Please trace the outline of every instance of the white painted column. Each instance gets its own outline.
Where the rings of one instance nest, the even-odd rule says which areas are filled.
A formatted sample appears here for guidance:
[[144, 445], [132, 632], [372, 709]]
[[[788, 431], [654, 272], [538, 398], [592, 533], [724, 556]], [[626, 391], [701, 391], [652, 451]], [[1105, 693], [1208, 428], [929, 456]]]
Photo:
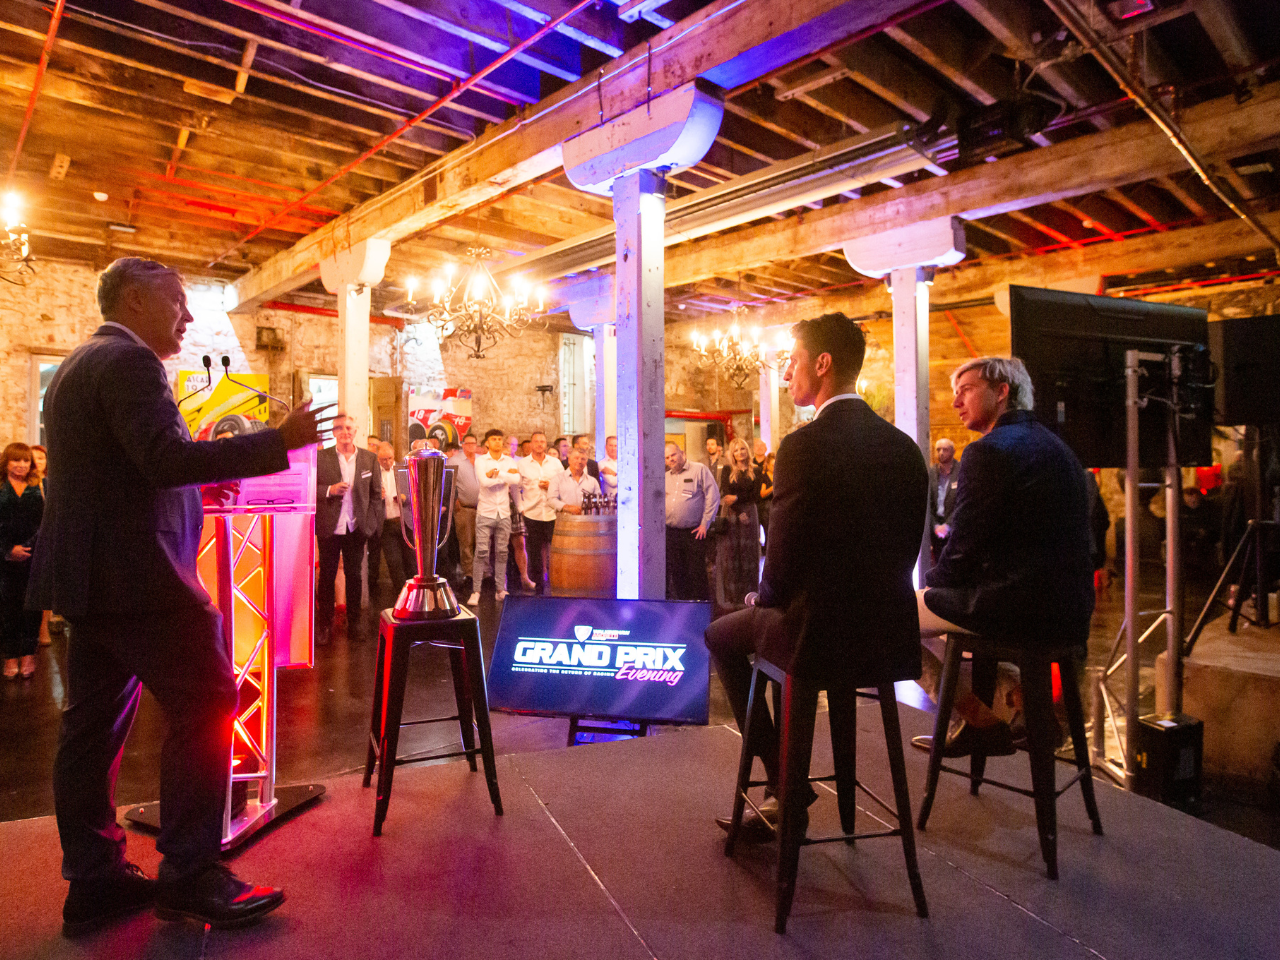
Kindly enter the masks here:
[[325, 288], [337, 297], [339, 350], [338, 357], [339, 407], [355, 419], [357, 437], [372, 431], [369, 408], [369, 343], [370, 287], [382, 281], [390, 249], [390, 241], [370, 238], [320, 261], [320, 272]]
[[779, 386], [781, 377], [779, 371], [772, 366], [776, 364], [776, 351], [768, 350], [766, 354], [766, 364], [761, 368], [759, 380], [759, 406], [760, 426], [758, 436], [765, 441], [770, 452], [776, 452], [779, 436]]
[[602, 324], [593, 330], [596, 367], [595, 446], [597, 460], [605, 456], [605, 442], [608, 436], [617, 436], [617, 333], [614, 324]]
[[928, 462], [931, 454], [930, 430], [929, 329], [929, 310], [928, 287], [924, 280], [924, 271], [918, 267], [896, 268], [890, 274], [892, 289], [895, 390], [895, 425], [914, 439]]
[[337, 291], [338, 329], [338, 368], [339, 408], [355, 419], [358, 437], [373, 432], [369, 408], [370, 288], [361, 284], [341, 283]]
[[663, 599], [665, 595], [665, 531], [664, 430], [665, 407], [664, 340], [664, 254], [665, 182], [663, 176], [643, 168], [619, 178], [614, 184], [614, 215], [616, 226], [616, 285], [617, 433], [619, 440], [618, 545], [617, 578], [619, 599]]

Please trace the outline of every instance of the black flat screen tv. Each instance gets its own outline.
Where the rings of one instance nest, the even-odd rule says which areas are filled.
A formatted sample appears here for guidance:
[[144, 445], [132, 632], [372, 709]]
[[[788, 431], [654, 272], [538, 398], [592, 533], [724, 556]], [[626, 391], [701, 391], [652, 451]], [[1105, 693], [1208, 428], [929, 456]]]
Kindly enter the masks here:
[[490, 666], [488, 689], [491, 708], [508, 712], [670, 723], [707, 724], [709, 715], [709, 656], [703, 637], [711, 617], [710, 603], [580, 598], [510, 597], [505, 600]]
[[[1040, 421], [1068, 444], [1086, 467], [1124, 467], [1126, 463], [1125, 352], [1132, 349], [1163, 355], [1177, 349], [1193, 371], [1178, 387], [1185, 410], [1178, 423], [1178, 460], [1183, 467], [1212, 465], [1213, 389], [1208, 360], [1208, 319], [1204, 310], [1173, 305], [1018, 286], [1010, 286], [1011, 353], [1024, 361], [1034, 385], [1035, 411]], [[1167, 405], [1154, 400], [1139, 411], [1139, 459], [1141, 467], [1163, 467], [1168, 461]], [[1169, 396], [1169, 367], [1162, 362], [1144, 362], [1139, 392]]]

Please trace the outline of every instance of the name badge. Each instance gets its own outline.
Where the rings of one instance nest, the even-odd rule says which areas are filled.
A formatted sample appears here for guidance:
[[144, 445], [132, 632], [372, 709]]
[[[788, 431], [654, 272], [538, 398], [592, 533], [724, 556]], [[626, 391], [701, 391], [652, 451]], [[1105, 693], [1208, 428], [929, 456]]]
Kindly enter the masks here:
[[369, 471], [364, 471], [362, 474], [362, 479], [371, 477], [373, 472]]

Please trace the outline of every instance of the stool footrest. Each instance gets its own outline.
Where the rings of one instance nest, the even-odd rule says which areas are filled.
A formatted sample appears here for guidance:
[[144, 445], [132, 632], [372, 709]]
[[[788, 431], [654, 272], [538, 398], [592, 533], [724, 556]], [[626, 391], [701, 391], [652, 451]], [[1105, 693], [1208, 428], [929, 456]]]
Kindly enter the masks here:
[[411, 755], [407, 757], [397, 758], [394, 762], [396, 766], [450, 759], [458, 757], [472, 757], [480, 754], [481, 751], [479, 747], [444, 753], [434, 753], [427, 755], [417, 756]]
[[[1034, 789], [1008, 784], [998, 780], [984, 777], [978, 779], [978, 783], [992, 786], [1032, 798], [1035, 796]], [[1079, 782], [1083, 776], [1083, 771], [1078, 770], [1063, 786], [1055, 788], [1055, 798], [1060, 797], [1068, 790]], [[972, 781], [971, 773], [943, 764], [940, 770], [963, 778]]]
[[413, 726], [447, 722], [455, 722], [461, 719], [458, 713], [454, 715], [427, 719], [421, 719], [406, 721], [402, 721], [399, 725], [401, 729]]
[[827, 843], [842, 842], [882, 838], [895, 838], [903, 836], [901, 828], [892, 830], [864, 833], [834, 835], [826, 837], [810, 838], [806, 837], [801, 843], [802, 846]]

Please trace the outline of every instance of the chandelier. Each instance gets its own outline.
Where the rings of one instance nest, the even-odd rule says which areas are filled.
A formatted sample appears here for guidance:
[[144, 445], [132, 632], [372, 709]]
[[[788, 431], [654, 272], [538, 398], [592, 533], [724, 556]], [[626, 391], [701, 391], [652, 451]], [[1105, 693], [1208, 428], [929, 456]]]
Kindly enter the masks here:
[[[431, 281], [431, 300], [424, 313], [416, 315], [416, 321], [430, 325], [441, 345], [454, 341], [466, 347], [470, 358], [481, 359], [485, 357], [485, 350], [494, 346], [504, 337], [516, 336], [535, 323], [545, 324], [544, 307], [545, 289], [534, 290], [520, 276], [513, 279], [510, 292], [503, 291], [484, 262], [492, 253], [487, 247], [475, 246], [467, 250], [468, 268], [458, 277], [456, 266], [451, 263]], [[415, 279], [406, 281], [409, 305], [414, 305]]]
[[732, 309], [733, 321], [725, 333], [715, 329], [709, 340], [696, 332], [693, 337], [695, 349], [700, 354], [700, 364], [714, 368], [737, 388], [742, 389], [766, 367], [780, 371], [785, 370], [793, 344], [792, 340], [783, 334], [779, 335], [772, 362], [766, 361], [767, 347], [761, 340], [761, 329], [757, 326], [751, 328], [749, 341], [742, 333], [742, 322], [747, 312], [745, 305], [739, 303]]
[[21, 221], [20, 198], [15, 192], [9, 192], [4, 197], [2, 217], [4, 229], [0, 236], [0, 279], [18, 285], [27, 285], [34, 277], [33, 258], [30, 251], [27, 228]]

